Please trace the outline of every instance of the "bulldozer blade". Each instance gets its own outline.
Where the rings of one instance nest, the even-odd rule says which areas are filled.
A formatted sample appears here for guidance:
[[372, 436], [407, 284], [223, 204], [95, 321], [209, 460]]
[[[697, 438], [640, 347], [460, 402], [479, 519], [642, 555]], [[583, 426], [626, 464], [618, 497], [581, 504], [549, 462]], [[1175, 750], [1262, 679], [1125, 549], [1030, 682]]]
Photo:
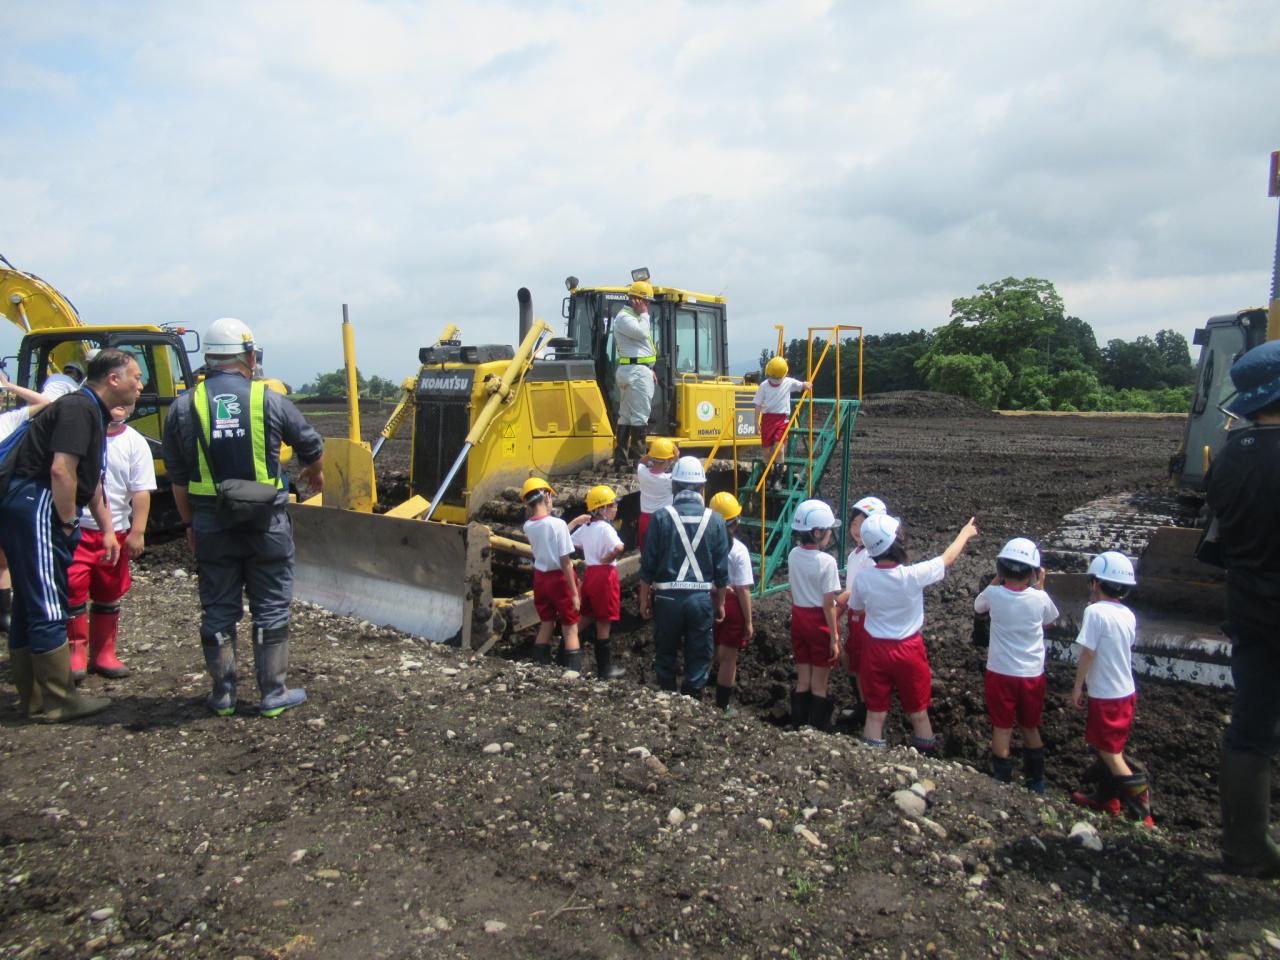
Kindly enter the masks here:
[[325, 487], [323, 505], [370, 514], [376, 501], [376, 492], [372, 454], [368, 444], [343, 438], [330, 437], [325, 439], [324, 465], [325, 469]]
[[357, 617], [436, 641], [468, 645], [471, 616], [467, 571], [473, 559], [468, 550], [470, 528], [366, 514], [326, 507], [295, 505], [288, 507], [293, 521], [296, 558], [295, 597], [342, 615]]

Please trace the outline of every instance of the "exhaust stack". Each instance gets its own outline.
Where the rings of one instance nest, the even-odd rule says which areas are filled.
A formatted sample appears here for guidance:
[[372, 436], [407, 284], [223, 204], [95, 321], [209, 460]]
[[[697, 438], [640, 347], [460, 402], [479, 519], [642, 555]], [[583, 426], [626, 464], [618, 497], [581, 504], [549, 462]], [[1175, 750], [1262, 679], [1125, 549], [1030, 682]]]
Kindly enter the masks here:
[[533, 313], [531, 295], [529, 289], [522, 286], [518, 291], [517, 296], [519, 308], [518, 342], [522, 344], [533, 324]]

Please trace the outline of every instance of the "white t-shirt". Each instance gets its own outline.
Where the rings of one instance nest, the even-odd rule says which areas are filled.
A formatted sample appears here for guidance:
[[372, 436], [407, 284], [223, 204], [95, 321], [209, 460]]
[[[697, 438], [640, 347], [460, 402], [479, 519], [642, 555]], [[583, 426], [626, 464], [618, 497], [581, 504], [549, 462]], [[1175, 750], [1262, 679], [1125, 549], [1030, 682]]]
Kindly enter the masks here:
[[850, 610], [865, 610], [864, 626], [868, 636], [888, 640], [906, 640], [922, 630], [924, 615], [923, 589], [945, 578], [946, 568], [941, 556], [915, 564], [886, 567], [872, 566], [860, 572], [855, 578], [849, 601]]
[[[131, 426], [125, 425], [123, 431], [107, 438], [107, 460], [104, 488], [115, 531], [125, 531], [130, 528], [132, 519], [131, 495], [141, 491], [153, 491], [157, 487], [153, 459], [146, 439]], [[99, 529], [87, 507], [82, 510], [82, 525], [90, 529]]]
[[75, 392], [82, 386], [70, 376], [59, 373], [50, 375], [44, 382], [40, 391], [43, 396], [51, 401]]
[[728, 558], [728, 574], [730, 587], [750, 587], [754, 585], [753, 569], [750, 554], [746, 545], [736, 537], [732, 537], [730, 550]]
[[1052, 600], [1045, 591], [1028, 587], [1016, 589], [1001, 585], [987, 586], [975, 599], [974, 608], [977, 613], [991, 613], [990, 642], [986, 668], [994, 673], [1016, 677], [1039, 677], [1044, 671], [1045, 652], [1044, 627], [1057, 619], [1059, 612]]
[[[586, 566], [593, 566], [606, 564], [605, 557], [622, 544], [620, 537], [612, 524], [604, 520], [594, 520], [575, 529], [571, 535], [571, 542], [582, 551]], [[610, 558], [607, 565], [616, 566], [616, 560]]]
[[533, 550], [535, 569], [544, 572], [561, 570], [561, 557], [572, 555], [575, 549], [565, 522], [558, 517], [548, 515], [529, 519], [524, 525], [523, 530]]
[[1123, 604], [1115, 601], [1098, 601], [1086, 607], [1076, 642], [1085, 648], [1095, 652], [1095, 658], [1085, 678], [1088, 693], [1092, 698], [1109, 699], [1128, 697], [1136, 692], [1132, 671], [1132, 648], [1136, 638], [1136, 618], [1132, 611]]
[[845, 590], [852, 594], [854, 579], [861, 570], [873, 567], [875, 562], [863, 546], [856, 546], [848, 555], [846, 563], [846, 571]]
[[20, 427], [30, 416], [30, 408], [25, 406], [0, 413], [0, 441], [6, 439]]
[[821, 550], [796, 547], [791, 550], [788, 560], [792, 605], [799, 607], [823, 607], [826, 593], [838, 593], [840, 589], [838, 565], [834, 557]]
[[646, 463], [638, 463], [637, 468], [637, 477], [640, 493], [640, 512], [645, 513], [653, 513], [673, 503], [672, 486], [671, 472], [655, 473]]
[[753, 402], [762, 414], [790, 414], [790, 395], [795, 392], [801, 392], [804, 388], [803, 382], [790, 377], [785, 377], [775, 386], [770, 380], [766, 379], [759, 384]]

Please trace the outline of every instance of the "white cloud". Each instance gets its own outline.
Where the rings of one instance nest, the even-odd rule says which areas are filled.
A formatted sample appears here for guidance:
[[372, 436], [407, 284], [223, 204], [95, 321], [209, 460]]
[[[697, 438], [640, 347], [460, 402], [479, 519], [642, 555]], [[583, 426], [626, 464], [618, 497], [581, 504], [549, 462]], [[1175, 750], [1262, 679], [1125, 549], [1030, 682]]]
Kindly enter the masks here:
[[297, 383], [340, 363], [340, 303], [351, 303], [363, 369], [399, 379], [443, 323], [456, 320], [473, 341], [511, 340], [517, 286], [530, 286], [539, 315], [558, 318], [564, 275], [613, 284], [642, 262], [663, 282], [729, 296], [735, 363], [752, 359], [782, 321], [793, 331], [836, 317], [878, 331], [938, 326], [953, 299], [1002, 276], [1046, 276], [1103, 341], [1196, 322], [1265, 299], [1276, 209], [1261, 193], [1280, 42], [1270, 11], [1261, 4], [952, 3], [708, 3], [659, 0], [642, 11], [603, 4], [357, 2], [20, 4], [5, 25], [16, 56], [0, 69], [0, 88], [19, 134], [0, 141], [0, 201], [6, 212], [1, 252], [65, 290], [89, 319], [202, 323], [235, 314], [257, 325], [272, 371]]

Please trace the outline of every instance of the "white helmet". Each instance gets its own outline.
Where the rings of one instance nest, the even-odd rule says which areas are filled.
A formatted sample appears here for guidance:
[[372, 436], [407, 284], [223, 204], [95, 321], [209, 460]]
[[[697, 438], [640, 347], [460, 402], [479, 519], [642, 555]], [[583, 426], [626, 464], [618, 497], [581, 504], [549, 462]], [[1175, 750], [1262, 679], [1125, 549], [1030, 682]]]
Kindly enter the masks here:
[[887, 512], [887, 508], [882, 500], [874, 496], [866, 496], [854, 503], [852, 509], [859, 512], [867, 516], [877, 513], [883, 513]]
[[1089, 575], [1114, 584], [1125, 586], [1132, 586], [1137, 585], [1133, 563], [1127, 556], [1115, 551], [1107, 551], [1093, 558], [1088, 569]]
[[1026, 565], [1036, 569], [1040, 568], [1041, 558], [1040, 551], [1032, 540], [1025, 538], [1014, 538], [1005, 544], [998, 554], [997, 559]]
[[224, 317], [216, 320], [210, 325], [203, 341], [204, 354], [214, 356], [233, 356], [254, 350], [255, 346], [253, 334], [246, 324], [236, 318]]
[[706, 476], [701, 461], [695, 456], [683, 456], [678, 460], [671, 473], [671, 481], [687, 484], [706, 484]]
[[822, 500], [810, 499], [802, 502], [797, 508], [790, 526], [794, 532], [801, 533], [822, 529], [829, 529], [837, 525], [837, 521], [831, 507]]
[[876, 513], [868, 517], [864, 522], [861, 529], [861, 536], [864, 547], [872, 557], [880, 556], [893, 546], [901, 524], [900, 520], [891, 516], [887, 513]]

